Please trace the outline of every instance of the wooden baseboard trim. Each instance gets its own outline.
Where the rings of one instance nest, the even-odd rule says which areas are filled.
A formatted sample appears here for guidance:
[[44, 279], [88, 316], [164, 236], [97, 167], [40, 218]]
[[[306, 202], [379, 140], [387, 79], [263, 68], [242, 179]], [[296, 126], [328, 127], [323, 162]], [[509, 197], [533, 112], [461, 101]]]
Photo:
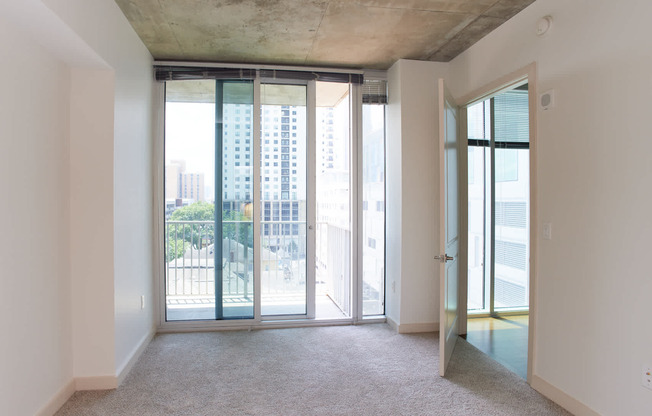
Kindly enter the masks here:
[[135, 364], [141, 356], [157, 332], [153, 329], [142, 338], [138, 344], [132, 351], [129, 357], [122, 366], [118, 369], [117, 374], [117, 384], [120, 385], [124, 380]]
[[540, 377], [536, 375], [532, 375], [531, 386], [533, 388], [543, 395], [556, 403], [576, 416], [600, 416], [600, 414], [596, 412], [583, 403], [557, 388]]
[[423, 323], [401, 324], [398, 325], [398, 333], [402, 334], [415, 333], [434, 332], [438, 332], [439, 328], [439, 323], [433, 322], [428, 323]]
[[36, 416], [51, 416], [55, 414], [63, 405], [75, 392], [75, 380], [71, 380], [59, 390], [47, 403], [36, 412]]

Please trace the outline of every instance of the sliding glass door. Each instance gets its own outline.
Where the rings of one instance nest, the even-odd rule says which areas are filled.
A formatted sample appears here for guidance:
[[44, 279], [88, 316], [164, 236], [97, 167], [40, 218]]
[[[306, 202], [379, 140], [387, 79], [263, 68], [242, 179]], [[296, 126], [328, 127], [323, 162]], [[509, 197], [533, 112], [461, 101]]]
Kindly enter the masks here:
[[[248, 320], [250, 325], [267, 320], [292, 319], [349, 319], [384, 314], [384, 105], [362, 106], [358, 86], [347, 81], [329, 82], [301, 79], [280, 79], [262, 76], [260, 71], [216, 71], [217, 79], [185, 79], [189, 74], [182, 72], [181, 80], [167, 81], [165, 92], [164, 190], [165, 210], [163, 243], [164, 255], [164, 321]], [[251, 79], [228, 78], [240, 75]], [[357, 187], [363, 196], [354, 195]]]
[[253, 82], [244, 81], [200, 80], [168, 83], [166, 91], [165, 153], [165, 257], [166, 317], [167, 321], [182, 320], [209, 320], [233, 318], [254, 318], [253, 262], [254, 258], [252, 208], [253, 182], [252, 138]]
[[530, 213], [529, 120], [527, 83], [468, 107], [468, 279], [468, 313], [483, 313], [496, 314], [502, 312], [527, 310], [529, 302], [529, 262], [530, 250], [529, 241]]

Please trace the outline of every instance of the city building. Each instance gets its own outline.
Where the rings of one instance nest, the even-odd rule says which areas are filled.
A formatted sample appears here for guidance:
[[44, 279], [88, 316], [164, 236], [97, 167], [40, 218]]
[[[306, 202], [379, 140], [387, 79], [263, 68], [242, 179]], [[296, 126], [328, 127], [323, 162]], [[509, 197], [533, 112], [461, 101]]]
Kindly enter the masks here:
[[174, 160], [165, 165], [165, 182], [166, 200], [170, 200], [183, 199], [196, 201], [205, 201], [205, 193], [204, 172], [195, 173], [191, 172], [186, 172], [186, 165], [185, 161]]

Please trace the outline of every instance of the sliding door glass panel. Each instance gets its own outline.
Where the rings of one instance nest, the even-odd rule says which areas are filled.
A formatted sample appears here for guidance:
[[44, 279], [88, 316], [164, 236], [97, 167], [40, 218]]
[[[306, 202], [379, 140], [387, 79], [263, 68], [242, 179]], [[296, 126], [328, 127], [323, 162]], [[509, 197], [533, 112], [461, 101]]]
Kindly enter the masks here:
[[316, 87], [316, 228], [316, 318], [339, 318], [350, 315], [351, 301], [351, 256], [350, 157], [350, 103], [349, 84], [339, 83], [317, 82]]
[[469, 177], [468, 188], [468, 310], [484, 310], [486, 306], [485, 298], [486, 292], [484, 281], [485, 249], [484, 186], [484, 162], [487, 149], [484, 147], [468, 146]]
[[496, 178], [495, 191], [496, 196], [495, 203], [495, 309], [528, 307], [529, 302], [529, 288], [528, 284], [529, 256], [529, 149], [500, 149], [496, 148], [495, 153]]
[[215, 272], [213, 251], [215, 206], [213, 202], [215, 181], [215, 81], [196, 81], [168, 82], [166, 86], [165, 117], [165, 231], [164, 236], [165, 252], [165, 300], [167, 320], [190, 320], [215, 319], [216, 314], [215, 291]]
[[307, 87], [302, 85], [261, 84], [261, 91], [261, 251], [261, 274], [262, 280], [261, 309], [262, 315], [305, 315], [307, 311], [307, 293], [306, 289], [307, 275], [306, 261], [307, 255], [307, 108]]
[[529, 303], [529, 194], [529, 121], [527, 84], [494, 97], [495, 154], [494, 158], [495, 172], [495, 271], [494, 310], [526, 308]]
[[362, 147], [363, 205], [362, 209], [363, 231], [362, 239], [363, 249], [362, 259], [363, 281], [363, 315], [379, 315], [384, 314], [385, 268], [385, 122], [385, 105], [363, 105], [362, 110], [363, 130]]
[[488, 102], [481, 102], [467, 109], [469, 143], [468, 150], [468, 309], [477, 312], [487, 311], [489, 303], [489, 263], [486, 258], [491, 255], [486, 237], [490, 235], [490, 216], [485, 215], [489, 198], [490, 186], [490, 150], [489, 146], [490, 136], [490, 130], [489, 107]]
[[220, 232], [216, 239], [214, 254], [216, 262], [221, 262], [218, 272], [221, 276], [216, 285], [216, 297], [219, 306], [216, 315], [217, 319], [254, 318], [254, 293], [253, 260], [254, 256], [253, 237], [253, 111], [253, 81], [221, 81], [217, 80], [216, 134], [218, 139], [217, 160], [222, 160], [221, 169], [216, 172], [217, 189], [221, 189], [217, 196], [216, 205], [221, 207], [221, 213], [216, 216], [216, 223], [221, 223]]

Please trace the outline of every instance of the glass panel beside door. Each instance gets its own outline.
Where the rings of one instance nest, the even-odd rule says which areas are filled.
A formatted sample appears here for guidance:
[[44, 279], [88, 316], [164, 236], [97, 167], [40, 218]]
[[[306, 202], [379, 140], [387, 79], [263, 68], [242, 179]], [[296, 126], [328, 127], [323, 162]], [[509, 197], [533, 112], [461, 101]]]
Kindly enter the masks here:
[[261, 84], [261, 248], [261, 276], [262, 280], [261, 311], [263, 316], [302, 315], [307, 314], [307, 165], [307, 87], [302, 85]]

